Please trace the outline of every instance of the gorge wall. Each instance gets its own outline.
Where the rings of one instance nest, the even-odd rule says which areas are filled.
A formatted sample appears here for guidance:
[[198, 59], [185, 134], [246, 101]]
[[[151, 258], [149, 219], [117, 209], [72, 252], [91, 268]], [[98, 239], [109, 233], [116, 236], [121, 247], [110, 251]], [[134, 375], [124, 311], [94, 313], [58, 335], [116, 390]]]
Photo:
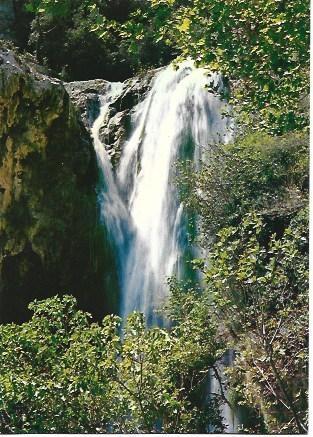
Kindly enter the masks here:
[[0, 52], [0, 322], [21, 321], [28, 317], [27, 304], [35, 298], [43, 298], [58, 293], [69, 293], [76, 296], [82, 308], [91, 312], [98, 319], [106, 312], [116, 311], [117, 299], [117, 289], [114, 262], [110, 249], [105, 243], [104, 229], [99, 224], [96, 198], [97, 170], [95, 155], [90, 138], [62, 83], [45, 75], [30, 59], [26, 60], [7, 49], [1, 47]]

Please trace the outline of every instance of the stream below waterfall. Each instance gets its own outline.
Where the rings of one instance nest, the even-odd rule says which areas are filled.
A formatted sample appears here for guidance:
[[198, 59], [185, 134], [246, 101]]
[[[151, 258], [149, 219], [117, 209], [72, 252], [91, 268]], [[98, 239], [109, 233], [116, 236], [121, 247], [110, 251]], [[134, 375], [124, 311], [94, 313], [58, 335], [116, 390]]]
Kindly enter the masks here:
[[[219, 98], [217, 93], [209, 92], [207, 88], [222, 90], [223, 86], [221, 77], [217, 74], [209, 74], [207, 70], [195, 68], [191, 61], [184, 61], [177, 70], [170, 66], [158, 71], [153, 79], [151, 88], [145, 97], [132, 111], [131, 132], [124, 144], [117, 168], [113, 168], [108, 154], [100, 139], [100, 127], [107, 116], [110, 105], [123, 91], [124, 83], [111, 83], [108, 92], [100, 98], [100, 112], [92, 127], [92, 134], [99, 167], [101, 172], [101, 181], [98, 195], [101, 208], [101, 214], [116, 254], [120, 287], [121, 304], [120, 313], [123, 319], [134, 309], [144, 313], [149, 325], [164, 323], [155, 312], [165, 301], [168, 291], [166, 279], [173, 275], [181, 279], [186, 279], [190, 270], [189, 261], [196, 256], [198, 249], [189, 242], [188, 233], [188, 215], [179, 199], [179, 194], [175, 182], [175, 165], [176, 161], [192, 160], [196, 166], [199, 166], [205, 150], [210, 144], [229, 141], [232, 135], [231, 120], [222, 114], [226, 104]], [[223, 417], [228, 423], [228, 432], [235, 432], [238, 424], [226, 405]], [[218, 394], [218, 385], [211, 374], [210, 390]]]

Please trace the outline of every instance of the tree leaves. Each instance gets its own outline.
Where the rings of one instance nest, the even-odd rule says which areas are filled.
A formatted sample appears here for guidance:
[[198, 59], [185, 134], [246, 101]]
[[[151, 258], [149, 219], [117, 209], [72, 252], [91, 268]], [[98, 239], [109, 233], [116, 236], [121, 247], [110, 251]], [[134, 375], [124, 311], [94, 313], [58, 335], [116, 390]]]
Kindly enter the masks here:
[[139, 313], [131, 314], [121, 335], [121, 320], [115, 316], [106, 316], [101, 325], [91, 323], [89, 314], [77, 310], [75, 299], [69, 296], [31, 303], [30, 308], [35, 312], [31, 320], [19, 326], [13, 324], [0, 326], [0, 428], [2, 432], [149, 432], [160, 430], [172, 432], [205, 431], [208, 423], [218, 430], [223, 429], [217, 403], [195, 404], [190, 391], [191, 377], [193, 390], [201, 385], [204, 375], [215, 360], [217, 344], [214, 340], [214, 325], [203, 328], [203, 317], [194, 322], [192, 317], [203, 312], [198, 302], [190, 302], [191, 315], [185, 314], [178, 325], [170, 331], [159, 328], [146, 329], [144, 317]]

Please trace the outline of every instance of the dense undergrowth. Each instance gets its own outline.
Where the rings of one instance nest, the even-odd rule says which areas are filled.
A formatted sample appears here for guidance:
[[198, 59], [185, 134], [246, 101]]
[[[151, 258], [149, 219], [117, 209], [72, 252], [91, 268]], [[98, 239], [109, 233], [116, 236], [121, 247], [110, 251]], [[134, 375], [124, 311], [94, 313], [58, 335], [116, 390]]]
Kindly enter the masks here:
[[27, 3], [31, 4], [29, 17], [34, 19], [28, 43], [40, 60], [66, 78], [75, 79], [102, 77], [118, 80], [145, 68], [164, 64], [175, 57], [191, 55], [197, 62], [222, 71], [229, 81], [230, 98], [241, 134], [231, 145], [210, 145], [206, 152], [208, 156], [199, 172], [188, 162], [179, 166], [178, 179], [182, 199], [189, 210], [201, 216], [200, 243], [209, 253], [208, 259], [194, 260], [194, 268], [203, 271], [205, 289], [200, 293], [196, 284], [182, 284], [174, 279], [169, 280], [170, 298], [164, 310], [172, 322], [170, 329], [146, 328], [141, 314], [132, 314], [122, 335], [117, 316], [106, 317], [101, 325], [92, 323], [88, 315], [77, 310], [71, 296], [32, 303], [33, 318], [22, 325], [11, 324], [0, 326], [0, 431], [6, 432], [197, 432], [215, 431], [224, 432], [218, 407], [223, 401], [223, 390], [208, 403], [205, 390], [208, 372], [217, 372], [216, 363], [229, 348], [235, 350], [235, 362], [228, 369], [230, 404], [242, 406], [243, 432], [302, 433], [307, 431], [308, 341], [308, 190], [309, 186], [307, 125], [308, 59], [308, 2], [267, 0], [257, 2], [233, 1], [164, 0], [112, 2], [35, 0]]

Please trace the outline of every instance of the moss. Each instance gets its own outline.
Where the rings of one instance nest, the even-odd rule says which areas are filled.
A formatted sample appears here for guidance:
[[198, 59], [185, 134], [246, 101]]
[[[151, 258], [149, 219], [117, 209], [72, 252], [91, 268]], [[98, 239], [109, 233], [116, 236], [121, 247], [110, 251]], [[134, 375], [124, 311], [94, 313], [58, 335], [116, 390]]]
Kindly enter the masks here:
[[0, 153], [1, 158], [0, 177], [0, 320], [5, 321], [21, 321], [28, 317], [27, 304], [36, 297], [40, 298], [59, 293], [70, 292], [74, 294], [83, 308], [93, 313], [96, 318], [102, 318], [105, 313], [116, 310], [117, 281], [115, 275], [107, 271], [115, 271], [111, 249], [105, 242], [104, 230], [99, 230], [96, 194], [97, 169], [94, 151], [88, 135], [62, 84], [36, 71], [20, 57], [7, 50], [1, 50], [0, 55], [1, 62], [0, 69]]

